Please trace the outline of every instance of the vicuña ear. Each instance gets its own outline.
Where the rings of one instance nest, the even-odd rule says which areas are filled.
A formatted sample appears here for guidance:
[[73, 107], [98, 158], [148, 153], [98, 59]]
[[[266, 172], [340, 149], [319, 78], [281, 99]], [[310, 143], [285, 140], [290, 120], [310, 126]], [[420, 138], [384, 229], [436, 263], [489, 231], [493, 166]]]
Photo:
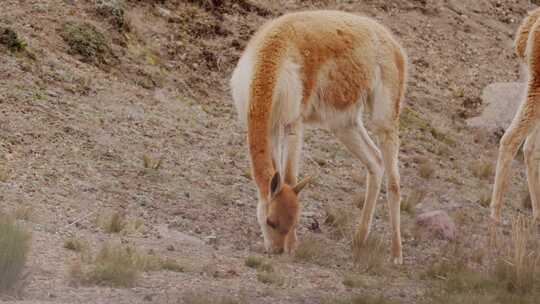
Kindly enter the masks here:
[[276, 172], [273, 177], [270, 183], [270, 198], [272, 198], [280, 192], [282, 187], [282, 183], [281, 178], [279, 172]]
[[307, 177], [298, 183], [293, 187], [293, 191], [297, 194], [299, 194], [310, 181], [311, 183], [312, 178], [313, 177], [309, 176]]

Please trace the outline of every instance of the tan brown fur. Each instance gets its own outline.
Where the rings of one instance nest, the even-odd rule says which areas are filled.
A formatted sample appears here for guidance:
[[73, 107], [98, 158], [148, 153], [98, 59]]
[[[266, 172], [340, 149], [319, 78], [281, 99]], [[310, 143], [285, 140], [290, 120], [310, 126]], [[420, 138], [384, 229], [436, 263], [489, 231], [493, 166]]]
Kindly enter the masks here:
[[529, 37], [529, 32], [530, 34], [531, 29], [536, 22], [540, 16], [540, 8], [538, 8], [529, 12], [527, 17], [524, 18], [520, 26], [517, 31], [514, 43], [515, 53], [518, 58], [525, 60], [525, 54]]

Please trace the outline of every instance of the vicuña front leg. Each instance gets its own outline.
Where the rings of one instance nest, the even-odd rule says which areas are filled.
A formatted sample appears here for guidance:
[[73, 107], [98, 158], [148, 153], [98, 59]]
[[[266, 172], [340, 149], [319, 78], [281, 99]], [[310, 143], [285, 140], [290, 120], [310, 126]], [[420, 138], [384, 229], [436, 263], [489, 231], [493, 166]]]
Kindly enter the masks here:
[[375, 205], [379, 194], [384, 170], [382, 162], [381, 154], [369, 136], [364, 126], [359, 123], [353, 127], [334, 130], [336, 137], [346, 146], [348, 150], [366, 166], [368, 172], [367, 177], [367, 190], [365, 198], [365, 203], [361, 215], [359, 228], [355, 236], [355, 240], [359, 245], [363, 245], [367, 239], [369, 234]]
[[303, 127], [301, 122], [295, 122], [289, 126], [290, 128], [290, 132], [285, 132], [285, 136], [287, 141], [287, 157], [285, 167], [285, 182], [290, 185], [296, 185], [298, 181], [297, 182], [299, 164], [302, 146], [303, 140]]

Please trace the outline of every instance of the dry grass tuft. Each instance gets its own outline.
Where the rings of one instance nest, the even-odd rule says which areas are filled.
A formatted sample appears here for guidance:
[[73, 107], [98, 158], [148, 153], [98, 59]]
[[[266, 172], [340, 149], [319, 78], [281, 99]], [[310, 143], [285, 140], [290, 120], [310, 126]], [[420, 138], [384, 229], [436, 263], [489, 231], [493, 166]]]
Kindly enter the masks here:
[[248, 267], [257, 269], [263, 262], [263, 258], [255, 256], [248, 256], [245, 261], [245, 265]]
[[32, 218], [33, 212], [33, 208], [30, 206], [18, 206], [14, 212], [14, 216], [17, 220], [21, 220], [30, 221]]
[[508, 248], [504, 257], [499, 258], [494, 270], [495, 276], [501, 281], [506, 281], [507, 291], [514, 292], [523, 293], [540, 292], [540, 246], [538, 240], [535, 239], [533, 232], [534, 224], [530, 221], [521, 216], [512, 220], [511, 244]]
[[272, 271], [261, 271], [257, 272], [257, 280], [262, 283], [272, 285], [280, 286], [284, 285], [285, 281], [285, 280], [281, 275], [276, 272]]
[[349, 288], [356, 288], [363, 287], [366, 285], [365, 284], [361, 277], [357, 275], [349, 273], [351, 274], [345, 274], [343, 281], [343, 285]]
[[523, 209], [527, 210], [531, 210], [532, 208], [532, 202], [528, 188], [524, 191], [524, 193], [521, 201], [521, 205]]
[[87, 273], [82, 273], [85, 282], [90, 284], [107, 285], [117, 287], [129, 287], [134, 285], [135, 281], [139, 275], [140, 270], [134, 257], [134, 250], [126, 248], [112, 246], [105, 243], [95, 259], [95, 264], [91, 270]]
[[470, 168], [474, 176], [480, 179], [488, 180], [491, 179], [494, 174], [494, 167], [492, 163], [482, 160], [477, 160], [472, 163], [471, 168]]
[[344, 297], [326, 298], [320, 303], [325, 304], [393, 304], [398, 303], [391, 300], [384, 298], [382, 295], [378, 297], [374, 297], [366, 294], [362, 295], [357, 295], [348, 297]]
[[422, 202], [427, 194], [427, 191], [424, 189], [413, 189], [411, 193], [401, 202], [401, 211], [404, 211], [410, 214], [414, 214], [415, 212], [415, 207]]
[[343, 207], [332, 207], [327, 205], [323, 208], [325, 209], [326, 217], [323, 223], [327, 225], [334, 229], [334, 235], [339, 238], [342, 238], [350, 234], [351, 225], [353, 217], [351, 210]]
[[480, 193], [480, 198], [479, 196], [478, 202], [481, 206], [486, 207], [486, 208], [490, 206], [491, 200], [491, 191], [487, 190], [482, 190]]
[[353, 241], [352, 249], [353, 259], [355, 263], [363, 272], [376, 273], [381, 273], [385, 264], [385, 258], [386, 254], [385, 249], [386, 247], [383, 240], [375, 236], [370, 236], [364, 244], [360, 244], [358, 240]]
[[456, 250], [443, 250], [443, 257], [437, 257], [440, 262], [432, 264], [423, 275], [424, 279], [434, 280], [440, 283], [441, 289], [432, 291], [432, 298], [434, 302], [455, 303], [477, 303], [481, 304], [494, 303], [500, 304], [507, 303], [537, 303], [540, 293], [540, 248], [538, 240], [533, 236], [532, 229], [533, 225], [522, 217], [518, 217], [512, 221], [512, 231], [508, 245], [503, 246], [503, 252], [494, 259], [490, 259], [491, 264], [486, 267], [489, 271], [481, 271], [471, 267], [472, 262], [482, 263], [483, 257], [479, 259], [474, 253], [468, 257], [462, 245], [455, 245]]
[[77, 252], [82, 252], [88, 249], [88, 244], [83, 241], [77, 238], [71, 237], [73, 238], [66, 239], [64, 242], [64, 248]]
[[143, 165], [145, 169], [158, 170], [159, 170], [162, 164], [163, 158], [156, 159], [147, 154], [144, 154], [142, 158], [143, 160]]
[[113, 212], [105, 222], [103, 226], [103, 227], [107, 233], [118, 233], [122, 231], [125, 227], [126, 226], [126, 222], [124, 218], [120, 213], [116, 212]]
[[189, 292], [183, 296], [181, 301], [178, 303], [191, 304], [239, 304], [248, 303], [244, 299], [238, 298], [234, 298], [224, 295], [210, 295], [206, 292], [202, 293]]
[[185, 272], [185, 266], [179, 264], [176, 260], [168, 258], [169, 259], [161, 260], [160, 264], [162, 269], [174, 272]]
[[17, 225], [13, 219], [4, 216], [0, 216], [0, 291], [5, 291], [12, 290], [15, 285], [22, 279], [22, 275], [30, 247], [30, 235]]
[[432, 178], [435, 172], [435, 169], [432, 163], [428, 161], [429, 162], [422, 163], [418, 166], [419, 176], [425, 179], [429, 179]]
[[306, 262], [315, 263], [321, 265], [327, 264], [329, 261], [328, 250], [322, 239], [319, 238], [312, 234], [308, 234], [300, 241], [298, 246], [295, 251], [294, 256], [294, 260], [298, 262]]
[[80, 283], [87, 285], [103, 285], [117, 287], [129, 287], [133, 286], [141, 271], [148, 271], [165, 270], [179, 272], [183, 272], [186, 268], [173, 259], [163, 259], [158, 256], [151, 253], [147, 254], [138, 251], [132, 247], [125, 247], [117, 245], [104, 244], [96, 256], [89, 265], [83, 265], [80, 260], [72, 266], [70, 270], [70, 274], [73, 282]]

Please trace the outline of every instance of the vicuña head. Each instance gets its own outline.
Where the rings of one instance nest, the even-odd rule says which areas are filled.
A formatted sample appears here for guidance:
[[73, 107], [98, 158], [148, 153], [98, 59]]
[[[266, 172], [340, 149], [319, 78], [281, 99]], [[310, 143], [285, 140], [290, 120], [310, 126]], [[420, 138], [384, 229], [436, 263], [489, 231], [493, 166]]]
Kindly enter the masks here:
[[269, 203], [267, 206], [265, 223], [268, 227], [269, 250], [273, 252], [280, 253], [284, 251], [289, 252], [294, 250], [296, 243], [296, 227], [298, 223], [301, 208], [298, 196], [303, 188], [309, 183], [310, 177], [292, 187], [283, 182], [279, 173], [276, 172], [271, 181]]

